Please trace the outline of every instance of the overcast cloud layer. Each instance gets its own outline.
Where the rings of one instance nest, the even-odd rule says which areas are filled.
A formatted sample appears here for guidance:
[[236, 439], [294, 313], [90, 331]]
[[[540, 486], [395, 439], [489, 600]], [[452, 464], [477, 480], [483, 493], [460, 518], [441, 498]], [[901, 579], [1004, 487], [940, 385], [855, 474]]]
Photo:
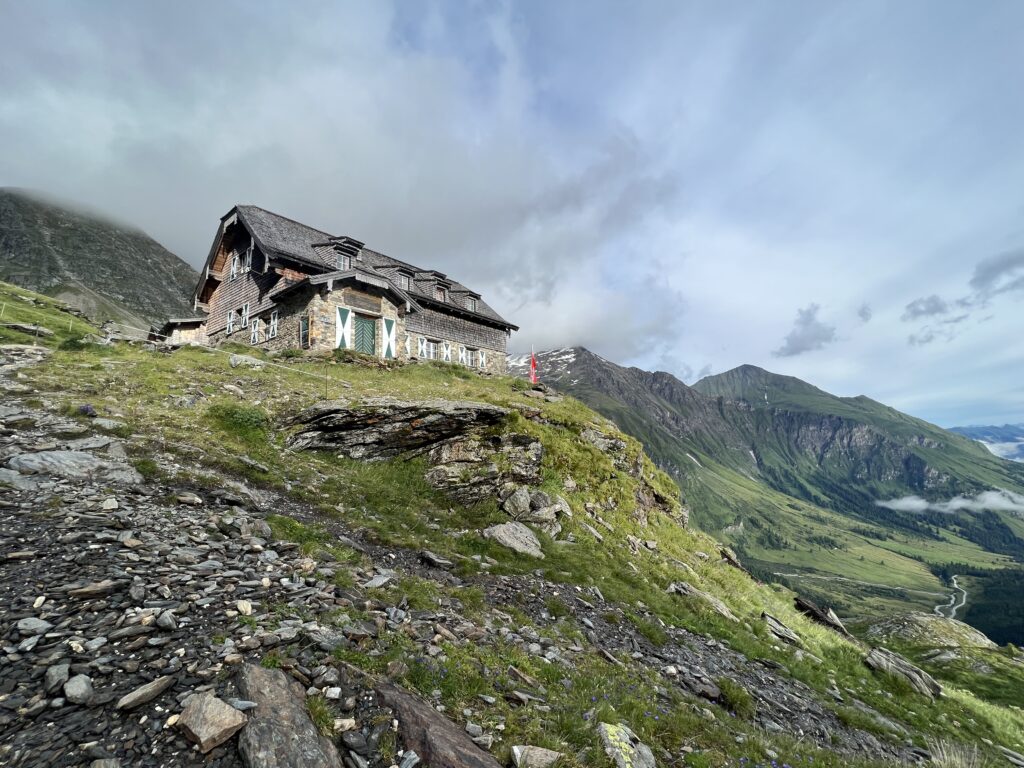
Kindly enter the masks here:
[[968, 4], [953, 0], [747, 3], [430, 2], [15, 2], [0, 0], [0, 185], [29, 187], [84, 203], [136, 224], [195, 266], [204, 258], [219, 217], [238, 201], [257, 204], [424, 266], [438, 268], [473, 286], [523, 329], [513, 337], [513, 350], [582, 344], [617, 362], [671, 371], [687, 379], [747, 362], [803, 378], [840, 395], [865, 394], [941, 424], [1024, 422], [1024, 100], [1020, 99], [1024, 5], [1013, 0]]

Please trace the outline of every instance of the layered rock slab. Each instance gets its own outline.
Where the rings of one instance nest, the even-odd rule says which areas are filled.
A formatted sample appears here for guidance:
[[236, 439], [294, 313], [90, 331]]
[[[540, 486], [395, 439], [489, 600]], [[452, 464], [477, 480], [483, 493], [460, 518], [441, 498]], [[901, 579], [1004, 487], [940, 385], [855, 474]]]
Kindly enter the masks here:
[[257, 704], [250, 713], [249, 722], [239, 738], [239, 751], [248, 768], [342, 768], [342, 763], [336, 748], [330, 740], [320, 735], [309, 717], [305, 703], [305, 693], [301, 685], [279, 670], [244, 664], [237, 677], [236, 683], [242, 697]]

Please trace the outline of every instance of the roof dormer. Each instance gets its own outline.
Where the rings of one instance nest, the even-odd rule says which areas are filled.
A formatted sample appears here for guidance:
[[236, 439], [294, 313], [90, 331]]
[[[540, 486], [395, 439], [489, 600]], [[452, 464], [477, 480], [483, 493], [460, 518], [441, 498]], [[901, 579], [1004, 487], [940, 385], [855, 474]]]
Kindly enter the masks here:
[[330, 239], [337, 258], [337, 265], [338, 269], [346, 271], [352, 269], [355, 264], [362, 261], [362, 250], [365, 243], [346, 236]]

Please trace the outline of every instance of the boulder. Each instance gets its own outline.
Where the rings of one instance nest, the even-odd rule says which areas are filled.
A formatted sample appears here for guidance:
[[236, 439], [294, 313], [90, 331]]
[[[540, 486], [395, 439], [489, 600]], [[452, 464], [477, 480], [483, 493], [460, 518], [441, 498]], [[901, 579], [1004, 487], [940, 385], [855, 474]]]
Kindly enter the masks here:
[[531, 496], [529, 490], [524, 486], [519, 487], [505, 499], [502, 506], [505, 511], [516, 520], [530, 512], [531, 507]]
[[491, 756], [475, 744], [470, 736], [427, 703], [395, 686], [385, 683], [376, 687], [377, 701], [393, 710], [399, 722], [399, 734], [406, 749], [415, 751], [425, 765], [435, 768], [500, 768], [500, 764]]
[[869, 668], [904, 679], [914, 690], [931, 699], [942, 695], [942, 687], [927, 673], [914, 665], [898, 654], [884, 648], [875, 648], [865, 657], [864, 662]]
[[340, 400], [324, 402], [306, 409], [285, 422], [300, 429], [288, 438], [288, 446], [298, 449], [319, 449], [336, 451], [351, 458], [367, 460], [383, 460], [404, 454], [424, 452], [438, 444], [500, 424], [510, 412], [505, 408], [480, 402], [436, 400], [406, 401], [388, 397], [374, 397], [355, 404]]
[[138, 484], [143, 482], [142, 476], [131, 466], [101, 459], [87, 452], [65, 450], [56, 450], [21, 454], [13, 457], [7, 463], [8, 468], [24, 474], [41, 474], [57, 476], [73, 480], [86, 480], [104, 483], [129, 484]]
[[830, 607], [823, 609], [813, 602], [797, 595], [794, 600], [795, 606], [798, 610], [819, 623], [829, 627], [844, 636], [850, 638], [852, 636], [839, 618]]
[[533, 531], [521, 522], [510, 522], [491, 526], [483, 531], [483, 536], [520, 554], [543, 559], [544, 555], [539, 541]]
[[738, 621], [738, 619], [724, 603], [716, 597], [693, 586], [683, 581], [671, 583], [667, 590], [669, 593], [678, 594], [683, 596], [697, 599], [705, 603], [713, 610], [720, 615], [732, 621]]
[[210, 693], [193, 694], [188, 698], [177, 722], [177, 727], [192, 741], [197, 744], [201, 752], [205, 754], [226, 741], [246, 725], [246, 715]]
[[320, 735], [309, 717], [305, 703], [305, 692], [298, 682], [288, 677], [280, 670], [246, 664], [241, 667], [236, 683], [243, 698], [256, 704], [247, 726], [240, 736], [238, 748], [244, 762], [250, 768], [341, 768], [342, 764], [336, 748], [330, 740]]
[[598, 728], [599, 735], [606, 754], [612, 759], [617, 768], [657, 768], [657, 764], [649, 747], [641, 742], [639, 738], [625, 724], [617, 724], [599, 723]]

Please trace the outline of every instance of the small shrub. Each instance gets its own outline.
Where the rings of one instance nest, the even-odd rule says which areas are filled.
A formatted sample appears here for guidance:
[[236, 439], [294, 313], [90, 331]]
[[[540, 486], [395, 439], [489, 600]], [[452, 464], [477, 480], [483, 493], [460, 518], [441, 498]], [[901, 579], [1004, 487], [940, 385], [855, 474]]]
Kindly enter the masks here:
[[279, 669], [282, 665], [282, 657], [276, 650], [272, 650], [263, 656], [260, 663], [262, 667], [270, 669]]
[[133, 461], [134, 468], [147, 480], [152, 480], [159, 477], [162, 473], [158, 465], [155, 460], [148, 458], [140, 458]]
[[266, 431], [270, 424], [270, 419], [266, 412], [260, 408], [253, 406], [231, 403], [216, 403], [207, 408], [207, 415], [213, 422], [224, 431], [247, 441], [255, 441], [265, 436]]
[[721, 692], [721, 700], [724, 707], [733, 712], [739, 717], [750, 719], [755, 713], [755, 704], [752, 696], [743, 686], [728, 678], [721, 678], [716, 682]]
[[303, 357], [303, 350], [296, 348], [289, 348], [281, 351], [278, 355], [279, 359], [285, 359], [285, 360]]
[[640, 634], [643, 636], [656, 647], [661, 647], [668, 643], [669, 637], [664, 628], [655, 622], [630, 612], [625, 615]]
[[62, 351], [81, 351], [87, 349], [90, 343], [86, 341], [84, 335], [79, 334], [70, 337], [64, 340], [58, 345], [58, 349]]

